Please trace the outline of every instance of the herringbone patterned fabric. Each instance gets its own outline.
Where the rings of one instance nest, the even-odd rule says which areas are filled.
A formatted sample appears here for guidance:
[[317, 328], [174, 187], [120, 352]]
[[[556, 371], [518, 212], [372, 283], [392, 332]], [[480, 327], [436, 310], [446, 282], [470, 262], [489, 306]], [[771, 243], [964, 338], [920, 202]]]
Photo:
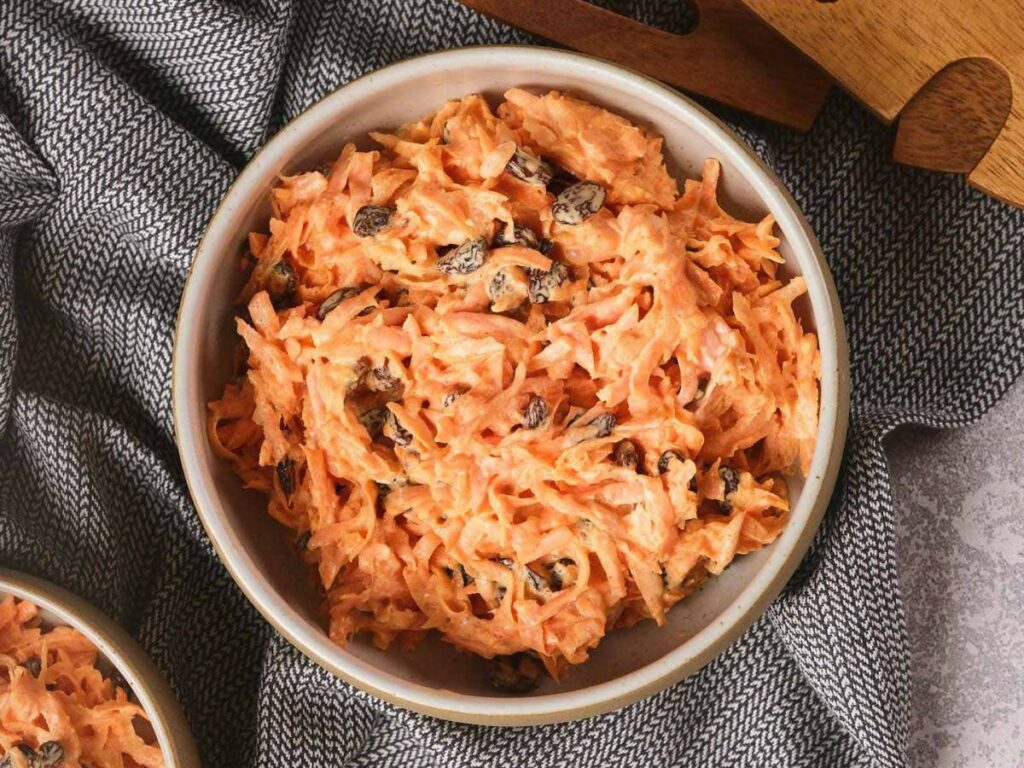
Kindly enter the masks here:
[[[309, 104], [361, 73], [413, 54], [473, 43], [530, 42], [523, 35], [444, 0], [0, 0], [0, 490], [0, 562], [56, 581], [92, 600], [138, 638], [165, 672], [186, 708], [206, 766], [321, 766], [901, 766], [905, 764], [908, 672], [907, 647], [894, 564], [894, 515], [881, 440], [895, 426], [909, 422], [947, 428], [966, 424], [982, 415], [1020, 374], [1024, 360], [1024, 216], [967, 189], [960, 180], [898, 167], [888, 162], [890, 134], [841, 95], [831, 99], [812, 133], [803, 136], [722, 111], [793, 192], [816, 229], [835, 273], [849, 325], [854, 373], [854, 410], [844, 478], [813, 550], [784, 595], [740, 641], [698, 676], [620, 712], [574, 724], [514, 730], [453, 725], [393, 709], [343, 684], [301, 657], [257, 616], [216, 560], [187, 495], [173, 445], [169, 385], [173, 322], [185, 274], [202, 229], [237, 171], [271, 133]], [[678, 21], [679, 0], [643, 0], [639, 13]]]

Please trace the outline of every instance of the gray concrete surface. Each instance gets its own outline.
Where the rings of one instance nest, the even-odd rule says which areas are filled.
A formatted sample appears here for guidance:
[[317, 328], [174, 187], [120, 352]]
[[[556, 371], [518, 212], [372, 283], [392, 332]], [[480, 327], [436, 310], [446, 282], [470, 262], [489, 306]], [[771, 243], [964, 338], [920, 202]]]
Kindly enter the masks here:
[[911, 648], [912, 680], [911, 754], [915, 768], [1019, 768], [1024, 765], [1024, 382], [1018, 382], [1005, 399], [979, 423], [961, 431], [939, 431], [905, 428], [892, 435], [887, 442], [897, 514], [897, 552]]

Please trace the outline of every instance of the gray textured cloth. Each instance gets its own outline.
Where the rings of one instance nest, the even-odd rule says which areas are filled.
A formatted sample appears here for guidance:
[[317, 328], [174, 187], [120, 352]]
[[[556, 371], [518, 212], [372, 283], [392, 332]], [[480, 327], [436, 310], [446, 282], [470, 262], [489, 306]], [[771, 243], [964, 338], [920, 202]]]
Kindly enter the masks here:
[[[888, 161], [890, 134], [841, 95], [832, 97], [810, 135], [800, 135], [732, 114], [725, 114], [790, 188], [818, 233], [837, 279], [851, 334], [855, 402], [844, 477], [813, 550], [783, 596], [732, 648], [695, 677], [624, 710], [575, 724], [525, 729], [489, 729], [446, 723], [394, 709], [350, 688], [302, 657], [260, 619], [217, 562], [184, 487], [172, 436], [169, 383], [174, 316], [185, 274], [202, 229], [239, 168], [286, 119], [355, 76], [407, 55], [472, 43], [528, 40], [447, 0], [77, 0], [0, 0], [0, 517], [0, 563], [50, 578], [95, 602], [136, 636], [167, 675], [187, 711], [206, 766], [506, 766], [901, 766], [906, 760], [908, 654], [894, 563], [894, 514], [881, 439], [898, 423], [953, 427], [978, 418], [1020, 373], [1024, 359], [1024, 216], [967, 189], [959, 179], [897, 167]], [[650, 3], [645, 12], [671, 18], [679, 3]]]

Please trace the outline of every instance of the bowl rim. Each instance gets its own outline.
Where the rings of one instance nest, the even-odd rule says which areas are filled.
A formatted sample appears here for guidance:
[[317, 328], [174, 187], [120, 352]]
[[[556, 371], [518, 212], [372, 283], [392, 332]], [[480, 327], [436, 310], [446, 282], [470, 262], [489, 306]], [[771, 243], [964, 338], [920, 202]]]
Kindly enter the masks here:
[[0, 595], [10, 594], [19, 599], [26, 600], [55, 615], [65, 624], [77, 630], [87, 637], [124, 678], [131, 692], [148, 715], [168, 768], [201, 768], [198, 752], [182, 708], [162, 673], [138, 643], [112, 619], [81, 597], [46, 580], [6, 568], [0, 568]]
[[[573, 720], [612, 711], [671, 686], [702, 668], [723, 651], [754, 623], [783, 589], [812, 542], [826, 510], [839, 473], [849, 416], [849, 364], [846, 332], [837, 291], [821, 247], [798, 205], [773, 172], [731, 128], [686, 96], [641, 73], [589, 55], [539, 46], [517, 45], [481, 45], [423, 54], [390, 64], [346, 83], [301, 112], [258, 150], [229, 187], [210, 220], [195, 251], [181, 296], [172, 351], [172, 406], [175, 437], [187, 487], [201, 521], [218, 556], [241, 591], [267, 621], [304, 655], [346, 682], [393, 705], [444, 719], [475, 724], [524, 726]], [[205, 437], [205, 429], [193, 430], [185, 414], [189, 404], [189, 357], [181, 348], [181, 339], [189, 329], [190, 296], [198, 265], [223, 254], [211, 244], [232, 235], [226, 224], [236, 197], [244, 196], [274, 161], [295, 155], [295, 142], [307, 131], [315, 135], [322, 118], [344, 114], [347, 103], [379, 87], [443, 66], [484, 62], [498, 54], [506, 65], [526, 57], [555, 70], [562, 66], [582, 67], [590, 78], [610, 78], [636, 89], [638, 104], [657, 100], [714, 145], [724, 168], [738, 169], [776, 220], [799, 259], [811, 299], [821, 354], [820, 413], [816, 448], [801, 498], [812, 498], [803, 527], [795, 532], [788, 525], [757, 572], [735, 598], [712, 622], [663, 657], [625, 675], [574, 691], [527, 697], [473, 696], [413, 683], [381, 670], [331, 642], [325, 632], [311, 633], [298, 613], [273, 588], [219, 514], [218, 496], [202, 481], [199, 457], [187, 448]]]

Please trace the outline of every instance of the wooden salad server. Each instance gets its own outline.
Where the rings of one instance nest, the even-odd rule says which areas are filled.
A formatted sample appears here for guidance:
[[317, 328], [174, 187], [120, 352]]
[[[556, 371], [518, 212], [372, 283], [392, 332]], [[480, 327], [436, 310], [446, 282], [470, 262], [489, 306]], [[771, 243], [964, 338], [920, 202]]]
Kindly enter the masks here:
[[739, 0], [701, 0], [697, 5], [699, 16], [694, 30], [684, 35], [663, 31], [582, 0], [460, 0], [463, 4], [505, 22], [574, 49], [619, 63], [692, 92], [802, 131], [809, 129], [832, 83], [818, 67], [748, 10]]
[[822, 66], [845, 88], [887, 123], [899, 118], [894, 151], [895, 160], [922, 167], [966, 174], [969, 183], [988, 194], [1016, 206], [1024, 208], [1024, 3], [1020, 0], [900, 0], [894, 3], [871, 0], [743, 0], [754, 12]]

